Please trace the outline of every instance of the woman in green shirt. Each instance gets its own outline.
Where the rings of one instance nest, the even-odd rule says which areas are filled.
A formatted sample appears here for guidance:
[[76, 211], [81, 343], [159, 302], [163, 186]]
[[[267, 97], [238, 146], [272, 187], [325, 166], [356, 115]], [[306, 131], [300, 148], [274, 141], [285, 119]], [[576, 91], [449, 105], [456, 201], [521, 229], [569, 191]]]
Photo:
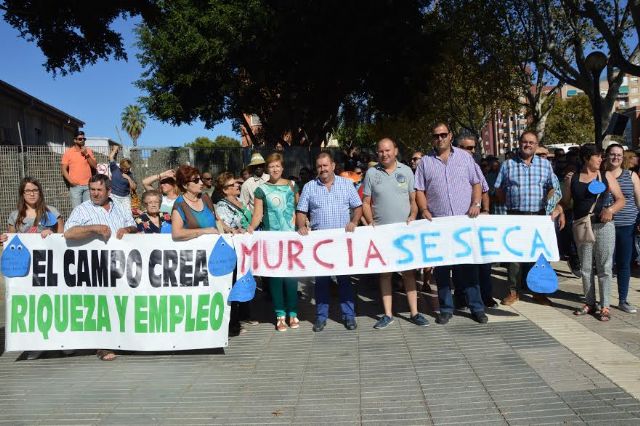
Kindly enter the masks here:
[[[262, 223], [262, 230], [269, 231], [295, 231], [295, 208], [298, 201], [298, 193], [295, 183], [282, 177], [283, 169], [283, 158], [281, 154], [275, 153], [267, 157], [266, 162], [267, 172], [270, 177], [269, 181], [260, 185], [254, 193], [255, 199], [253, 217], [247, 231], [251, 233]], [[286, 316], [289, 316], [289, 327], [293, 329], [299, 328], [299, 320], [297, 316], [298, 283], [296, 278], [282, 278], [270, 277], [269, 283], [277, 321], [276, 326], [277, 331], [287, 331]]]

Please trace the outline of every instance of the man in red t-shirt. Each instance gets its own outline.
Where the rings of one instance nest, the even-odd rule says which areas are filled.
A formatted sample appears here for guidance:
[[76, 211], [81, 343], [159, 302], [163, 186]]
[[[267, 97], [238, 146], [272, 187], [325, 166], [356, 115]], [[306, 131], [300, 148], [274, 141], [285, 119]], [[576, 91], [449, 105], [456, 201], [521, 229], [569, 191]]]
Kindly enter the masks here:
[[85, 143], [86, 139], [83, 131], [77, 131], [74, 138], [74, 145], [65, 151], [61, 163], [61, 171], [64, 178], [69, 183], [69, 192], [72, 208], [74, 208], [83, 202], [89, 200], [89, 195], [88, 182], [97, 166], [97, 162], [91, 149], [85, 147]]

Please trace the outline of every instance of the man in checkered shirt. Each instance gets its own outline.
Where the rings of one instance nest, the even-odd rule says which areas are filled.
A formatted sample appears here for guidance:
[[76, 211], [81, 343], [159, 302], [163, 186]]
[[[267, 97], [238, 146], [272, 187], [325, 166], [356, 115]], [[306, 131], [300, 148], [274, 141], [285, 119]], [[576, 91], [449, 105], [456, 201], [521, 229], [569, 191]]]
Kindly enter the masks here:
[[[301, 235], [307, 235], [309, 231], [327, 229], [344, 228], [346, 232], [353, 232], [359, 222], [362, 215], [362, 203], [351, 180], [335, 175], [335, 162], [329, 152], [321, 152], [316, 159], [317, 178], [310, 181], [304, 186], [297, 206], [296, 225]], [[340, 302], [344, 326], [349, 330], [354, 330], [357, 326], [355, 318], [354, 297], [349, 275], [336, 276], [338, 282]], [[330, 296], [329, 291], [330, 277], [315, 277], [316, 319], [313, 329], [316, 333], [324, 329], [328, 317]]]
[[[507, 215], [546, 215], [547, 200], [553, 197], [556, 191], [560, 192], [558, 180], [549, 161], [535, 155], [538, 144], [538, 139], [535, 132], [527, 131], [520, 136], [518, 153], [512, 158], [505, 161], [501, 167], [495, 183], [497, 201], [506, 203]], [[508, 279], [509, 291], [506, 297], [502, 300], [502, 304], [510, 306], [519, 300], [518, 288], [525, 288], [526, 276], [534, 263], [519, 263], [513, 262], [508, 265]], [[559, 219], [560, 230], [564, 225], [564, 216], [562, 207], [558, 204], [551, 213], [551, 220]], [[547, 297], [541, 294], [534, 293], [533, 298], [538, 302], [545, 305], [552, 304]]]

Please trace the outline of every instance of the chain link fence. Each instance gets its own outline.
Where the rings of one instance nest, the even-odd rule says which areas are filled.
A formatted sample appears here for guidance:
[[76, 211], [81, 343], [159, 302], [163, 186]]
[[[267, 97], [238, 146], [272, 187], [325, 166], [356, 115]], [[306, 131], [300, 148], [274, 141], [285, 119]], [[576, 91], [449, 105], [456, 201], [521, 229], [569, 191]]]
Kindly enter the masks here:
[[[0, 145], [0, 231], [5, 232], [7, 228], [7, 220], [9, 213], [17, 207], [18, 192], [20, 181], [24, 176], [31, 176], [41, 181], [47, 204], [57, 208], [65, 219], [69, 216], [71, 209], [67, 185], [61, 174], [61, 158], [67, 147], [59, 146], [25, 146], [22, 152], [19, 147], [12, 145]], [[132, 160], [132, 171], [138, 186], [139, 196], [144, 190], [140, 182], [147, 176], [158, 174], [169, 169], [174, 169], [183, 164], [192, 164], [202, 172], [209, 171], [215, 178], [220, 172], [229, 171], [239, 176], [243, 168], [242, 147], [206, 149], [202, 148], [131, 148], [124, 154]], [[284, 176], [298, 176], [301, 167], [313, 168], [315, 156], [320, 152], [320, 148], [292, 147], [284, 151], [285, 167]], [[110, 150], [109, 146], [88, 146], [93, 150], [98, 164], [108, 163], [108, 155]], [[342, 153], [336, 150], [334, 154], [337, 162], [342, 161]], [[257, 150], [265, 157], [273, 151], [269, 149]]]

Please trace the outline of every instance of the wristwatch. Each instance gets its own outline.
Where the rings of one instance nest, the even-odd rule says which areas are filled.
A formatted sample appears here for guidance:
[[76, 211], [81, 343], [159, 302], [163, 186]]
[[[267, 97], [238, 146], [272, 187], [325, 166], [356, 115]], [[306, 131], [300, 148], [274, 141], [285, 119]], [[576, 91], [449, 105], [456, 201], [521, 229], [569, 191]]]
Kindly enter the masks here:
[[480, 208], [481, 206], [481, 202], [476, 202], [478, 203], [474, 203], [473, 206], [476, 207]]

